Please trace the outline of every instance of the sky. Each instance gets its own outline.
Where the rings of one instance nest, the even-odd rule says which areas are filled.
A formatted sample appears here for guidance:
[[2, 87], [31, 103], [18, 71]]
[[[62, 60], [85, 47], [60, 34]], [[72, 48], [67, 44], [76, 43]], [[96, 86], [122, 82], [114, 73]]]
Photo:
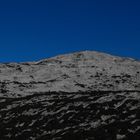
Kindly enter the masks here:
[[0, 2], [0, 62], [17, 62], [34, 61], [54, 56], [60, 54], [70, 53], [72, 52], [88, 50], [92, 50], [109, 53], [115, 55], [127, 57], [132, 57], [136, 59], [140, 60], [140, 1], [136, 0], [79, 0], [4, 0]]

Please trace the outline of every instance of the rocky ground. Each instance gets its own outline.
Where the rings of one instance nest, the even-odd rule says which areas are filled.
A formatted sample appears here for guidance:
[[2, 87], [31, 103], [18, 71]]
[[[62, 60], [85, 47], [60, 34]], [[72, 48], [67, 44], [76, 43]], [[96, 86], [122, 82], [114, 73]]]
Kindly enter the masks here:
[[95, 92], [71, 93], [54, 93], [41, 93], [38, 95], [34, 95], [22, 98], [14, 99], [6, 99], [4, 98], [0, 99], [0, 139], [3, 140], [62, 140], [60, 139], [69, 140], [133, 140], [140, 140], [140, 92], [135, 91], [120, 91], [116, 92], [110, 91], [99, 92]]
[[0, 64], [0, 140], [62, 140], [129, 140], [140, 140], [140, 62], [130, 58], [124, 58], [113, 56], [107, 54], [95, 52], [86, 51], [72, 54], [58, 56], [53, 58], [42, 60], [37, 62], [23, 63], [14, 63]]

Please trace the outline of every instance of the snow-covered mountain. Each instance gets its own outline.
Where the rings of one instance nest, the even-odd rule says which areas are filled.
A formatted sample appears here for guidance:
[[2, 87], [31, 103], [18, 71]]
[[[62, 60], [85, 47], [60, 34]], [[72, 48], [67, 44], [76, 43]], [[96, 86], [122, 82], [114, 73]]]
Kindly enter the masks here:
[[1, 97], [19, 97], [33, 94], [39, 92], [57, 91], [68, 92], [88, 91], [109, 90], [114, 90], [112, 91], [121, 90], [140, 90], [140, 61], [136, 61], [130, 58], [123, 58], [110, 55], [103, 53], [96, 52], [92, 51], [85, 51], [71, 54], [62, 55], [47, 59], [36, 62], [24, 63], [14, 63], [0, 64], [0, 82], [1, 90], [4, 90], [0, 94]]
[[0, 140], [133, 140], [140, 140], [140, 62], [130, 58], [123, 58], [93, 51], [84, 51], [70, 54], [62, 55], [36, 62], [0, 64]]

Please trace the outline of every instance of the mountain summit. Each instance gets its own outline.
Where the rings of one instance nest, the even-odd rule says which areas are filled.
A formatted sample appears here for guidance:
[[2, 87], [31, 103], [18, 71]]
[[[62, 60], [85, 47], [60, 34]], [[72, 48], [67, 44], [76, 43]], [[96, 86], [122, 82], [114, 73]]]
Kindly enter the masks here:
[[82, 51], [84, 52], [71, 53], [73, 54], [60, 55], [52, 58], [41, 60], [37, 62], [18, 63], [14, 63], [0, 64], [0, 82], [1, 90], [6, 91], [0, 93], [0, 97], [22, 97], [27, 95], [31, 95], [35, 93], [46, 92], [56, 91], [57, 92], [61, 91], [62, 92], [67, 92], [90, 91], [96, 91], [111, 90], [115, 91], [122, 90], [140, 90], [140, 61], [136, 61], [130, 58], [123, 58], [93, 51]]

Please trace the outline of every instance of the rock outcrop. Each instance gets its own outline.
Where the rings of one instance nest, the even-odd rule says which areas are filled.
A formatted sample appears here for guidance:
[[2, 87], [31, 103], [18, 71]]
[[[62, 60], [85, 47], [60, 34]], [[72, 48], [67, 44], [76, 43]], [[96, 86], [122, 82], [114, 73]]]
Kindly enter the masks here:
[[88, 51], [58, 56], [36, 62], [22, 63], [14, 63], [0, 64], [0, 140], [61, 140], [61, 139], [68, 140], [129, 140], [133, 139], [138, 140], [140, 139], [140, 62], [130, 58], [123, 58], [103, 53]]

